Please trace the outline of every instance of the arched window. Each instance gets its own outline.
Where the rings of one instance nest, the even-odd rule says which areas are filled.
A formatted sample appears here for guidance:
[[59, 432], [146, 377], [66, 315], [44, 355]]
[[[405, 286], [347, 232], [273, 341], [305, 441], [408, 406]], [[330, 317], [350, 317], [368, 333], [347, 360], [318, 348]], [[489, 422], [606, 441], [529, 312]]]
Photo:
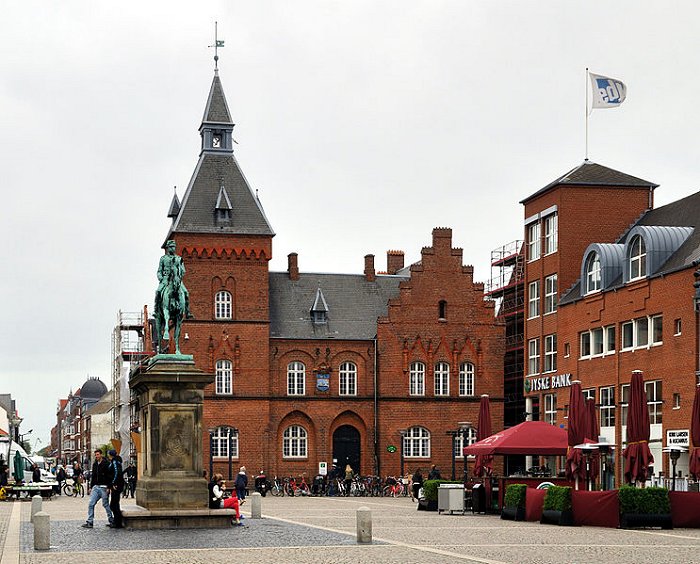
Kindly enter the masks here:
[[434, 376], [434, 392], [436, 396], [444, 396], [449, 395], [449, 364], [445, 362], [439, 362], [435, 365]]
[[218, 395], [228, 395], [232, 394], [232, 363], [228, 360], [219, 360], [216, 362], [215, 392]]
[[339, 395], [357, 395], [357, 368], [355, 364], [351, 362], [344, 362], [340, 365], [339, 372]]
[[589, 293], [601, 290], [601, 265], [598, 253], [593, 252], [589, 256], [586, 262], [585, 272], [586, 276], [585, 281], [585, 293]]
[[283, 458], [307, 458], [308, 446], [307, 431], [302, 427], [298, 425], [292, 425], [285, 430], [283, 436]]
[[430, 432], [422, 427], [416, 426], [407, 429], [406, 433], [403, 438], [404, 442], [404, 458], [430, 458]]
[[211, 436], [211, 440], [212, 458], [229, 458], [229, 444], [231, 447], [231, 458], [238, 458], [238, 433], [233, 431], [233, 429], [229, 427], [218, 427]]
[[215, 297], [215, 319], [232, 319], [232, 296], [230, 292], [223, 290], [217, 293]]
[[474, 365], [470, 362], [464, 362], [460, 365], [459, 380], [459, 396], [475, 396], [475, 372]]
[[305, 365], [297, 360], [288, 364], [287, 371], [287, 395], [305, 395]]
[[421, 362], [417, 361], [410, 364], [410, 371], [409, 394], [415, 396], [421, 396], [425, 395], [425, 365]]
[[646, 248], [644, 240], [639, 234], [632, 239], [629, 248], [629, 279], [633, 280], [641, 278], [646, 275]]
[[[468, 427], [460, 430], [459, 433], [455, 438], [455, 445], [454, 454], [455, 458], [463, 458], [463, 448], [476, 442], [477, 431], [472, 427]], [[474, 458], [471, 454], [468, 458]]]

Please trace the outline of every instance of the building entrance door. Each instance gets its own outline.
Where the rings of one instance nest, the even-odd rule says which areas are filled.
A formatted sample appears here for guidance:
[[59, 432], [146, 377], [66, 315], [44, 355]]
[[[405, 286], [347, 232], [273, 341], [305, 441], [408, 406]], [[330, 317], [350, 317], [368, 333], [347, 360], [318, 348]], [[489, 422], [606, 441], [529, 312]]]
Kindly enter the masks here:
[[355, 473], [360, 473], [361, 453], [360, 433], [357, 429], [350, 425], [344, 425], [336, 429], [333, 435], [333, 459], [337, 460], [337, 466], [344, 472], [347, 464], [350, 465]]

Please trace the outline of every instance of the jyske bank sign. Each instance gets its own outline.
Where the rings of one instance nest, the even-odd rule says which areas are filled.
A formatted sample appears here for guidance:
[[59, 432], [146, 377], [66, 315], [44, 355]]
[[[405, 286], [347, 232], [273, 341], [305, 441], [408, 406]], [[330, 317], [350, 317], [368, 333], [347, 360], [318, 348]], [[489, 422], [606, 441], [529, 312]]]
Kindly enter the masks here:
[[546, 391], [559, 388], [567, 387], [571, 385], [572, 373], [567, 373], [565, 374], [555, 375], [544, 377], [530, 378], [526, 379], [524, 384], [526, 393], [541, 391]]

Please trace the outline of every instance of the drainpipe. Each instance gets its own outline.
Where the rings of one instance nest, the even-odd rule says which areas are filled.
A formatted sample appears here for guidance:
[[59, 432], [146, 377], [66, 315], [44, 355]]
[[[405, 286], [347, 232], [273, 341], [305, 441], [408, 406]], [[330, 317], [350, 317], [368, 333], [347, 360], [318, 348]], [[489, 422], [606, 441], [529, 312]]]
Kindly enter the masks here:
[[378, 349], [377, 351], [378, 341], [376, 334], [373, 340], [374, 348], [374, 360], [373, 383], [373, 391], [374, 427], [373, 431], [374, 451], [374, 476], [380, 476], [379, 451], [378, 428]]

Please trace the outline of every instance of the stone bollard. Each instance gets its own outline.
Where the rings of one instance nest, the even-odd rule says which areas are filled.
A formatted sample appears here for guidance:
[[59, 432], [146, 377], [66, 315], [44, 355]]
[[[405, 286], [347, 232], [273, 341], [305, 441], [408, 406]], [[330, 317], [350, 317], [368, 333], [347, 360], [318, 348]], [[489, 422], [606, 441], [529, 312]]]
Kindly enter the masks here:
[[372, 523], [371, 510], [367, 507], [361, 507], [356, 511], [357, 525], [357, 544], [372, 544]]
[[260, 493], [255, 492], [250, 496], [251, 500], [251, 519], [261, 519], [261, 501], [262, 497]]
[[34, 519], [34, 550], [49, 550], [50, 546], [50, 515], [47, 513], [42, 511], [35, 514]]
[[37, 513], [42, 511], [42, 498], [39, 494], [32, 496], [31, 503], [31, 513], [30, 522], [34, 523], [34, 517]]

